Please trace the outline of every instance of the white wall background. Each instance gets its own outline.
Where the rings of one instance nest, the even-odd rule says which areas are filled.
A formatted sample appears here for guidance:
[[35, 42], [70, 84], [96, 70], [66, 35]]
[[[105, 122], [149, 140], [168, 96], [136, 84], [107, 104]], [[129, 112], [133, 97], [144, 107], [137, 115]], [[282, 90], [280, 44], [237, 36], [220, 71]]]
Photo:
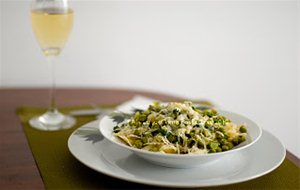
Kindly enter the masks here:
[[[243, 114], [254, 120], [265, 129], [271, 132], [281, 139], [289, 150], [300, 157], [299, 86], [299, 6], [297, 1], [269, 1], [265, 2], [257, 1], [215, 1], [211, 2], [197, 1], [188, 2], [184, 1], [121, 2], [93, 0], [95, 1], [73, 1], [73, 8], [76, 14], [74, 29], [57, 66], [57, 78], [59, 86], [109, 87], [135, 88], [159, 91], [196, 99], [205, 98], [213, 101], [223, 108]], [[29, 16], [30, 5], [28, 1], [1, 1], [1, 46], [0, 87], [38, 87], [48, 85], [50, 74], [44, 58], [32, 33]]]

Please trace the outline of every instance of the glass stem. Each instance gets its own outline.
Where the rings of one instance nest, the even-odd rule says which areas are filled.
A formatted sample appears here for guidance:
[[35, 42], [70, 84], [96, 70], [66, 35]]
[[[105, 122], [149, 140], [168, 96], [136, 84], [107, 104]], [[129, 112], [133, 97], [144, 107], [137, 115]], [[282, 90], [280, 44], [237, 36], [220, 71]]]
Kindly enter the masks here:
[[50, 67], [51, 73], [51, 79], [50, 96], [50, 102], [49, 111], [51, 112], [55, 112], [57, 111], [56, 102], [56, 84], [55, 69], [54, 56], [47, 56], [47, 60]]

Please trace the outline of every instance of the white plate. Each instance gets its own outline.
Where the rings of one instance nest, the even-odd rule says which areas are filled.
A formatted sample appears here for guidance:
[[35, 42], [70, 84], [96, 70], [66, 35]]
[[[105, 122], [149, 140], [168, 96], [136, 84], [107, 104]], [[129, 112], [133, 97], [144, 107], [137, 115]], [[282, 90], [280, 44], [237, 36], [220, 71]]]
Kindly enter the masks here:
[[98, 129], [98, 120], [85, 125], [73, 132], [68, 141], [68, 147], [73, 156], [85, 165], [101, 173], [117, 178], [133, 182], [158, 186], [177, 187], [205, 187], [231, 184], [251, 180], [266, 174], [272, 171], [282, 163], [285, 157], [285, 149], [283, 145], [278, 139], [268, 132], [264, 131], [262, 136], [257, 143], [247, 149], [237, 152], [237, 154], [231, 154], [213, 162], [194, 168], [184, 169], [169, 168], [152, 164], [130, 152], [129, 150], [123, 149], [103, 138]]

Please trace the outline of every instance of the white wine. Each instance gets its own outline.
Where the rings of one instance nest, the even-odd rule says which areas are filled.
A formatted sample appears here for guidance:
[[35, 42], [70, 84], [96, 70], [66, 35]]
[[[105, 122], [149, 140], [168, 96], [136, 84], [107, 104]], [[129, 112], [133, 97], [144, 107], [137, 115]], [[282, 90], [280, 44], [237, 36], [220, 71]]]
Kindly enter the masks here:
[[52, 9], [43, 9], [41, 10], [33, 10], [31, 13], [32, 24], [33, 30], [43, 51], [46, 56], [54, 56], [59, 55], [66, 42], [73, 25], [73, 19], [74, 15], [72, 10], [70, 8], [68, 11], [64, 12], [58, 10]]
[[56, 102], [55, 68], [54, 60], [61, 52], [68, 38], [72, 28], [74, 14], [69, 5], [68, 0], [31, 0], [31, 17], [33, 31], [42, 50], [48, 61], [48, 65], [51, 72], [52, 83], [50, 90], [50, 105], [48, 111], [41, 115], [33, 117], [29, 121], [30, 126], [34, 128], [39, 130], [50, 131], [56, 131], [70, 128], [74, 126], [76, 122], [75, 118], [71, 117], [62, 113], [57, 109]]

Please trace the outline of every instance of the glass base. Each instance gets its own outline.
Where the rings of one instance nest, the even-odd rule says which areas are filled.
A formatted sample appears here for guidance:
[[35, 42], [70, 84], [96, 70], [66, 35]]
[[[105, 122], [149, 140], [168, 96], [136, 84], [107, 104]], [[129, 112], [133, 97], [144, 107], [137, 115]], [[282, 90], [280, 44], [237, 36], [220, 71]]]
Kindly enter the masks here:
[[54, 131], [66, 129], [70, 128], [74, 126], [76, 122], [75, 118], [65, 115], [56, 110], [52, 111], [48, 111], [42, 115], [40, 116], [35, 117], [31, 119], [30, 118], [29, 124], [30, 122], [31, 127], [41, 130], [50, 131]]

